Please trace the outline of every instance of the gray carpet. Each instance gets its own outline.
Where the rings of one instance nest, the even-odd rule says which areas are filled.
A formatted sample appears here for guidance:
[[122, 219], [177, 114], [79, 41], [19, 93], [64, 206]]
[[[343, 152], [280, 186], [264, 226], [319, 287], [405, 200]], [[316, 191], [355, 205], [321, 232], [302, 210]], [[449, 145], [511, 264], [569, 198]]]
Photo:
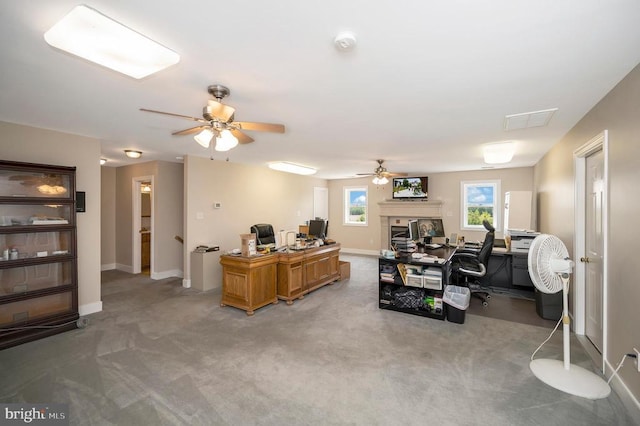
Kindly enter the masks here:
[[[464, 325], [377, 309], [377, 259], [367, 256], [340, 256], [351, 262], [351, 278], [323, 288], [288, 306], [284, 302], [257, 310], [253, 318], [232, 307], [220, 308], [220, 291], [201, 292], [182, 288], [179, 278], [157, 281], [116, 271], [103, 272], [103, 312], [89, 316], [89, 327], [0, 351], [0, 402], [69, 402], [71, 424], [88, 425], [212, 425], [400, 425], [632, 425], [617, 395], [596, 402], [564, 394], [538, 381], [528, 370], [530, 353], [548, 336], [548, 328], [468, 314]], [[556, 335], [541, 352], [540, 357], [561, 357], [561, 334]], [[572, 340], [572, 362], [590, 368], [588, 358], [576, 341]]]

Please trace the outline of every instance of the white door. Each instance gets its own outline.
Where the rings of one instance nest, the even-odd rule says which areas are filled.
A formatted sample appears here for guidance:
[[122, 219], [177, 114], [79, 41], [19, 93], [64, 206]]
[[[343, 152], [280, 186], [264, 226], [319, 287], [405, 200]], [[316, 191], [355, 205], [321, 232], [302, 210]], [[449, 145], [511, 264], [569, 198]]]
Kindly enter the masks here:
[[586, 306], [585, 315], [586, 319], [585, 330], [586, 335], [598, 350], [602, 353], [603, 349], [603, 276], [604, 242], [603, 233], [604, 183], [604, 155], [601, 149], [586, 157], [585, 208], [585, 256], [581, 259], [585, 264], [585, 302]]

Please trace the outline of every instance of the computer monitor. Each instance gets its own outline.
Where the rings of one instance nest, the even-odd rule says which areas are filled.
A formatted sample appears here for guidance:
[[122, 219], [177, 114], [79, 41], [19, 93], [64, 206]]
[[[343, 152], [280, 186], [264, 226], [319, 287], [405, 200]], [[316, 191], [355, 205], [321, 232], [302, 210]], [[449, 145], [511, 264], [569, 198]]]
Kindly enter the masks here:
[[429, 243], [432, 237], [445, 237], [445, 233], [443, 225], [442, 219], [438, 218], [431, 218], [427, 219], [418, 219], [419, 232], [420, 238], [423, 238], [425, 242]]
[[419, 241], [420, 237], [419, 229], [418, 224], [418, 219], [408, 220], [408, 236], [410, 240], [415, 241]]
[[317, 238], [324, 239], [326, 236], [326, 221], [324, 220], [315, 219], [309, 221], [309, 230], [308, 232], [310, 236]]

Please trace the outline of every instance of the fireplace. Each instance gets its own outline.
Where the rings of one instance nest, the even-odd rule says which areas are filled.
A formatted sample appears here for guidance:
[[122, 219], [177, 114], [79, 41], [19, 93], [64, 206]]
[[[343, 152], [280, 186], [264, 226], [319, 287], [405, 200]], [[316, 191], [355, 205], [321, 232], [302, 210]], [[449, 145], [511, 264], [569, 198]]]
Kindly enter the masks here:
[[[388, 249], [390, 245], [390, 239], [396, 228], [401, 228], [405, 231], [407, 230], [406, 223], [407, 219], [434, 218], [442, 218], [442, 201], [385, 201], [379, 203], [381, 226], [381, 248]], [[395, 223], [399, 220], [404, 226]]]

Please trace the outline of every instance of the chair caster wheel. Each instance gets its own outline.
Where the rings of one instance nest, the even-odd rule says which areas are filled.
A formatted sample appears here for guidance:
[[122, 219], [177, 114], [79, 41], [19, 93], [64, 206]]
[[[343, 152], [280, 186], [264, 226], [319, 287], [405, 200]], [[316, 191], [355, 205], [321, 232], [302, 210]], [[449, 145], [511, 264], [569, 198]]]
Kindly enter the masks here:
[[489, 303], [487, 301], [483, 301], [482, 303], [483, 307], [488, 307]]

